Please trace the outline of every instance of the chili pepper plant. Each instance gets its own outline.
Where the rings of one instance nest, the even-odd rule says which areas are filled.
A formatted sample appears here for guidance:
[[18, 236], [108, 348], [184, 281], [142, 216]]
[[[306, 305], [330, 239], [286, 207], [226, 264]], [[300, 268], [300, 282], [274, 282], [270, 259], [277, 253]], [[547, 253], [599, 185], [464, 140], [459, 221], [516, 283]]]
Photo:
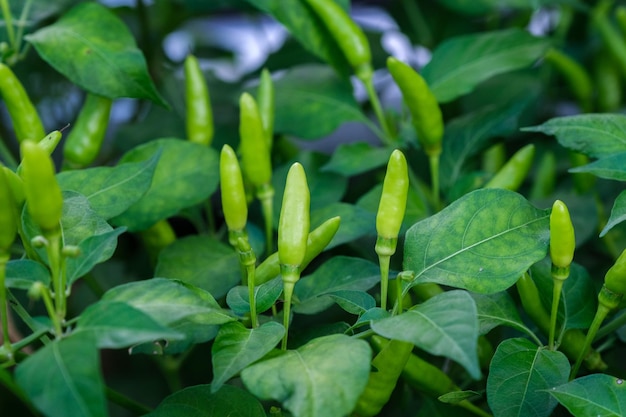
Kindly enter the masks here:
[[[609, 0], [389, 1], [307, 0], [137, 1], [114, 7], [111, 2], [0, 0], [3, 21], [0, 48], [0, 404], [1, 415], [65, 417], [143, 416], [352, 417], [381, 416], [626, 416], [626, 228], [626, 120], [623, 95], [626, 76], [626, 5]], [[248, 34], [256, 46], [239, 50]]]

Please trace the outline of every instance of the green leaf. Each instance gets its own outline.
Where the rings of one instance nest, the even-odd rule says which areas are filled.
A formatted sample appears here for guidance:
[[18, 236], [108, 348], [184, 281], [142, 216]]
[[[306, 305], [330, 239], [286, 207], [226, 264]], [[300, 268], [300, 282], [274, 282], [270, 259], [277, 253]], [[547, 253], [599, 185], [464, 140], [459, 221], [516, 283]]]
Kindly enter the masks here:
[[238, 322], [233, 322], [222, 326], [212, 346], [212, 360], [214, 376], [211, 387], [211, 392], [217, 392], [227, 381], [249, 365], [260, 359], [276, 347], [285, 333], [285, 329], [281, 324], [274, 322], [268, 322], [255, 329], [248, 329]]
[[626, 191], [622, 191], [618, 196], [615, 201], [611, 211], [611, 214], [607, 223], [601, 232], [599, 236], [604, 237], [612, 228], [626, 220]]
[[325, 221], [332, 217], [337, 216], [341, 216], [341, 223], [337, 232], [329, 244], [326, 249], [332, 248], [341, 244], [352, 242], [363, 236], [373, 236], [376, 234], [375, 223], [375, 214], [354, 205], [340, 202], [341, 203], [334, 203], [312, 210], [310, 215], [311, 221], [311, 230], [320, 225]]
[[347, 415], [352, 411], [367, 382], [370, 370], [371, 350], [367, 342], [342, 335], [332, 335], [316, 338], [296, 350], [290, 350], [281, 356], [257, 363], [243, 370], [241, 375], [246, 388], [256, 396], [265, 400], [273, 399], [278, 401], [296, 417], [339, 417]]
[[80, 3], [66, 13], [56, 22], [43, 28], [32, 34], [25, 36], [26, 40], [34, 46], [40, 56], [54, 68], [75, 84], [92, 93], [113, 99], [122, 97], [145, 98], [167, 107], [169, 106], [159, 94], [150, 78], [144, 56], [138, 48], [132, 35], [124, 23], [109, 9], [95, 2]]
[[467, 194], [435, 215], [416, 224], [407, 231], [404, 250], [404, 269], [414, 271], [416, 277], [410, 286], [421, 282], [434, 282], [485, 294], [498, 292], [509, 288], [533, 264], [546, 256], [549, 239], [549, 211], [536, 209], [522, 196], [514, 192], [502, 189], [481, 189]]
[[243, 389], [228, 385], [224, 386], [217, 392], [211, 392], [211, 385], [196, 385], [175, 392], [163, 400], [156, 409], [144, 416], [147, 417], [225, 417], [267, 417], [261, 403], [249, 393]]
[[164, 278], [154, 278], [147, 280], [128, 283], [112, 288], [103, 295], [102, 300], [124, 302], [145, 313], [158, 323], [173, 328], [186, 322], [208, 325], [214, 325], [226, 323], [235, 320], [228, 312], [222, 309], [210, 293], [180, 281]]
[[217, 152], [212, 148], [175, 138], [164, 138], [152, 141], [134, 148], [123, 156], [119, 163], [146, 161], [159, 152], [162, 153], [155, 170], [151, 186], [145, 195], [125, 212], [112, 220], [115, 224], [127, 226], [130, 231], [146, 230], [158, 221], [177, 214], [183, 209], [197, 204], [208, 198], [217, 188], [219, 180], [219, 162]]
[[[279, 276], [271, 280], [255, 287], [256, 310], [258, 314], [265, 312], [273, 306], [280, 296], [283, 290], [283, 285], [282, 278]], [[228, 306], [232, 309], [235, 314], [244, 315], [250, 311], [250, 307], [248, 291], [248, 287], [239, 285], [233, 288], [228, 292], [226, 300]]]
[[77, 257], [69, 257], [66, 261], [66, 273], [68, 283], [72, 283], [88, 273], [92, 270], [94, 266], [107, 260], [112, 256], [117, 246], [117, 239], [126, 229], [122, 227], [111, 231], [91, 236], [83, 240], [78, 246], [80, 253]]
[[180, 280], [209, 292], [216, 298], [220, 298], [224, 295], [241, 280], [241, 273], [238, 255], [234, 249], [209, 236], [194, 235], [178, 239], [160, 252], [155, 271], [155, 275], [162, 277]]
[[329, 162], [320, 169], [323, 171], [334, 172], [346, 176], [351, 176], [363, 173], [376, 168], [384, 166], [387, 162], [393, 150], [392, 148], [388, 148], [374, 147], [366, 142], [357, 142], [348, 144], [340, 144], [332, 154]]
[[442, 187], [447, 190], [456, 183], [462, 175], [466, 173], [469, 159], [481, 153], [490, 143], [494, 137], [508, 135], [514, 132], [518, 127], [520, 113], [527, 103], [521, 99], [505, 106], [493, 105], [485, 107], [452, 120], [446, 125], [440, 164], [440, 176]]
[[626, 181], [626, 152], [623, 152], [602, 158], [589, 164], [569, 169], [569, 172], [574, 173], [589, 173], [601, 178], [616, 180], [621, 181]]
[[281, 78], [275, 82], [275, 131], [305, 139], [315, 139], [328, 135], [334, 131], [341, 125], [347, 122], [357, 122], [368, 123], [368, 119], [364, 115], [354, 97], [349, 80], [340, 78], [327, 66], [312, 65], [292, 68]]
[[451, 290], [438, 295], [422, 303], [399, 315], [372, 322], [371, 327], [373, 331], [385, 337], [409, 342], [434, 355], [446, 356], [462, 365], [474, 379], [479, 379], [481, 374], [477, 353], [478, 321], [475, 303], [467, 292], [458, 290]]
[[328, 308], [334, 301], [329, 295], [338, 291], [367, 291], [380, 281], [380, 272], [377, 265], [363, 259], [343, 256], [337, 256], [328, 260], [311, 274], [300, 280], [295, 284], [293, 311], [302, 314], [315, 314]]
[[87, 307], [79, 317], [75, 332], [89, 332], [94, 335], [98, 348], [107, 348], [114, 349], [125, 348], [140, 343], [162, 339], [180, 339], [183, 335], [167, 328], [159, 324], [143, 312], [123, 302], [111, 301], [100, 301]]
[[156, 153], [153, 157], [141, 162], [121, 164], [114, 167], [100, 167], [62, 172], [57, 175], [57, 179], [62, 190], [71, 190], [82, 194], [86, 196], [93, 210], [106, 220], [121, 214], [140, 199], [150, 187], [152, 179], [160, 153]]
[[499, 345], [491, 362], [489, 374], [487, 381], [487, 398], [489, 406], [495, 415], [501, 417], [515, 416], [536, 417], [548, 417], [558, 403], [546, 390], [564, 383], [568, 380], [570, 369], [569, 361], [563, 353], [542, 348], [525, 339], [514, 338], [505, 340]]
[[17, 260], [11, 260], [6, 265], [5, 287], [26, 290], [27, 290], [36, 282], [40, 282], [47, 286], [49, 285], [51, 279], [49, 270], [42, 263], [27, 259], [21, 259]]
[[[562, 327], [565, 329], [587, 329], [593, 320], [597, 307], [597, 297], [589, 295], [596, 294], [596, 287], [587, 270], [582, 266], [576, 263], [572, 263], [570, 267], [570, 274], [568, 279], [564, 281], [562, 291], [558, 313], [558, 327]], [[554, 284], [551, 272], [551, 261], [547, 258], [531, 267], [532, 277], [538, 288], [542, 303], [547, 311], [551, 311]]]
[[[246, 0], [251, 4], [272, 16], [289, 30], [292, 35], [309, 51], [330, 64], [340, 74], [346, 77], [352, 72], [349, 64], [333, 38], [313, 10], [300, 0]], [[347, 1], [341, 0], [337, 2], [347, 9], [349, 5]]]
[[542, 57], [552, 42], [546, 38], [538, 38], [521, 29], [512, 28], [498, 31], [491, 31], [479, 34], [465, 35], [450, 39], [440, 44], [433, 52], [431, 61], [424, 67], [422, 74], [437, 99], [441, 103], [448, 102], [473, 90], [477, 85], [495, 75], [529, 66]]
[[349, 313], [359, 315], [375, 307], [376, 307], [376, 300], [368, 293], [362, 291], [346, 290], [341, 290], [327, 294], [332, 299], [343, 309]]
[[56, 340], [48, 344], [27, 358], [16, 367], [15, 374], [16, 381], [36, 407], [47, 416], [54, 417], [106, 417], [107, 413], [103, 379], [100, 373], [99, 357], [94, 336], [89, 333], [84, 333], [70, 336], [60, 340]]
[[571, 116], [559, 117], [551, 119], [541, 125], [522, 129], [526, 131], [543, 133], [547, 135], [554, 135], [562, 146], [582, 153], [592, 157], [600, 158], [609, 157], [622, 152], [626, 152], [626, 116], [619, 114], [583, 114]]
[[482, 335], [486, 334], [494, 328], [501, 325], [508, 326], [535, 337], [532, 331], [526, 327], [520, 317], [514, 301], [506, 291], [502, 291], [494, 294], [471, 294], [475, 302], [478, 314], [479, 324], [479, 334]]
[[579, 378], [562, 385], [551, 388], [548, 392], [558, 400], [573, 416], [578, 417], [596, 416], [607, 417], [618, 417], [626, 415], [626, 382], [622, 379], [617, 378], [606, 374], [594, 374]]

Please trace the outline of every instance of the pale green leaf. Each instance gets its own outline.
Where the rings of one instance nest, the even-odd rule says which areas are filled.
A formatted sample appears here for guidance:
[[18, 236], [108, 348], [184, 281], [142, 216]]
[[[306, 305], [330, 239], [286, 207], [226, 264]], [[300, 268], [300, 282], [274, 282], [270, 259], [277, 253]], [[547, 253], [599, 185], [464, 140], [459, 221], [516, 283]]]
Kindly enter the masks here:
[[586, 417], [590, 416], [607, 417], [621, 417], [626, 415], [626, 383], [623, 379], [604, 374], [594, 374], [576, 379], [566, 384], [551, 388], [548, 392], [552, 395], [575, 417]]

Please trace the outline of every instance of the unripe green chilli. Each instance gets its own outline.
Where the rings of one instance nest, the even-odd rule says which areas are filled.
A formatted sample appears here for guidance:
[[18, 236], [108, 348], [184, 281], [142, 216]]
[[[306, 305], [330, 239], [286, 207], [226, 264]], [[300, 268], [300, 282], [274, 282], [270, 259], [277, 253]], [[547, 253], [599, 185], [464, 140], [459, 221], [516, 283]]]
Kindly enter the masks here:
[[310, 212], [310, 195], [305, 172], [301, 164], [294, 162], [289, 171], [287, 177], [280, 215], [278, 230], [278, 245], [279, 261], [281, 265], [297, 266], [301, 265], [306, 255], [307, 241], [310, 225], [309, 210]]
[[378, 236], [387, 239], [394, 239], [398, 236], [403, 220], [406, 207], [409, 183], [407, 163], [404, 154], [398, 150], [394, 150], [391, 155], [388, 162], [386, 174], [384, 179], [382, 193], [376, 218], [376, 227]]
[[565, 268], [569, 267], [573, 259], [575, 247], [575, 236], [574, 229], [567, 206], [561, 200], [556, 200], [553, 204], [552, 210], [550, 216], [550, 255], [552, 263], [559, 268]]
[[247, 179], [257, 188], [270, 183], [272, 173], [270, 152], [268, 146], [261, 116], [256, 102], [252, 96], [248, 93], [243, 93], [240, 98], [240, 123], [239, 128], [241, 145], [242, 161], [242, 168], [245, 173]]
[[224, 145], [221, 152], [220, 159], [220, 177], [222, 206], [226, 223], [229, 230], [242, 230], [246, 227], [248, 211], [247, 202], [242, 175], [237, 157], [233, 149], [228, 145]]

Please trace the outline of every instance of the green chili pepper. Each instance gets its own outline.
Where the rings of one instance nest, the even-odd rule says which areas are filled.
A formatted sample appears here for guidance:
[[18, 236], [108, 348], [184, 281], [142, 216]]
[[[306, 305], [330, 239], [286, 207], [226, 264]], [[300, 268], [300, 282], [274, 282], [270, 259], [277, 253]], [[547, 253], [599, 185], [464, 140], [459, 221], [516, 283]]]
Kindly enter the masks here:
[[552, 48], [545, 53], [544, 59], [555, 67], [564, 77], [583, 111], [587, 112], [591, 111], [592, 105], [593, 88], [591, 78], [583, 66], [573, 59], [564, 53], [556, 49]]
[[592, 19], [592, 23], [599, 33], [607, 49], [612, 55], [621, 69], [623, 74], [626, 73], [626, 43], [621, 35], [612, 24], [608, 14], [613, 4], [613, 0], [604, 0], [598, 2], [592, 11], [591, 15]]
[[234, 150], [228, 145], [224, 145], [221, 152], [220, 159], [220, 177], [222, 206], [225, 219], [229, 232], [229, 240], [232, 246], [236, 246], [238, 238], [245, 236], [245, 229], [247, 221], [248, 211], [247, 203], [243, 180], [238, 160]]
[[21, 177], [11, 170], [5, 166], [1, 166], [0, 168], [4, 173], [6, 177], [7, 182], [12, 192], [13, 201], [14, 201], [17, 207], [21, 207], [26, 199], [25, 194], [23, 181]]
[[310, 224], [310, 195], [305, 172], [301, 164], [295, 162], [289, 170], [286, 181], [279, 221], [278, 232], [278, 250], [280, 267], [283, 283], [285, 302], [284, 313], [284, 326], [286, 330], [282, 345], [283, 350], [286, 349], [291, 300], [295, 283], [300, 279], [300, 267], [305, 257]]
[[502, 167], [506, 161], [506, 150], [505, 146], [503, 142], [499, 142], [492, 145], [483, 152], [482, 157], [482, 170], [487, 173], [493, 175], [497, 173]]
[[546, 198], [554, 192], [556, 182], [557, 162], [556, 157], [554, 152], [549, 150], [544, 152], [539, 162], [534, 176], [531, 190], [529, 194], [531, 201]]
[[35, 140], [39, 140], [45, 136], [45, 130], [36, 109], [22, 85], [10, 68], [4, 64], [0, 63], [0, 95], [2, 95], [11, 118], [17, 139], [21, 142], [26, 139]]
[[306, 0], [327, 29], [341, 50], [357, 76], [362, 80], [371, 79], [373, 72], [371, 64], [371, 52], [369, 43], [364, 33], [361, 29], [339, 5], [335, 0]]
[[267, 69], [263, 69], [261, 73], [259, 86], [257, 96], [257, 102], [268, 146], [268, 150], [272, 148], [274, 124], [274, 99], [275, 95], [273, 82], [270, 74]]
[[[309, 233], [307, 240], [307, 246], [305, 256], [300, 266], [301, 273], [311, 261], [325, 249], [335, 235], [340, 225], [341, 217], [337, 216], [327, 220]], [[257, 266], [255, 275], [256, 279], [256, 286], [269, 281], [280, 274], [280, 265], [278, 252], [275, 252], [266, 258], [261, 264]]]
[[18, 227], [18, 222], [17, 205], [14, 199], [13, 192], [7, 176], [4, 169], [0, 169], [0, 254], [8, 254], [10, 248], [16, 236]]
[[404, 101], [409, 110], [417, 136], [427, 155], [440, 155], [442, 148], [442, 141], [444, 130], [443, 117], [438, 103], [434, 95], [421, 75], [408, 65], [390, 56], [387, 60], [387, 68], [401, 91]]
[[[394, 150], [391, 155], [387, 167], [387, 171], [384, 179], [382, 193], [376, 218], [376, 227], [378, 236], [376, 241], [375, 250], [379, 257], [379, 262], [381, 270], [381, 308], [386, 309], [388, 294], [388, 277], [390, 257], [395, 253], [398, 234], [404, 218], [409, 184], [407, 163], [403, 153], [398, 150]], [[400, 279], [397, 284], [400, 285]], [[402, 293], [401, 289], [398, 294]]]
[[413, 344], [404, 341], [396, 340], [386, 340], [376, 335], [372, 338], [383, 339], [376, 342], [379, 346], [383, 346], [371, 362], [372, 367], [375, 368], [370, 374], [367, 385], [361, 395], [353, 412], [357, 417], [372, 417], [378, 415], [383, 407], [389, 400], [394, 389], [411, 353], [413, 348]]
[[88, 166], [97, 158], [104, 140], [109, 120], [112, 104], [112, 100], [108, 98], [89, 93], [87, 96], [75, 123], [66, 139], [63, 149], [64, 159], [64, 166], [71, 169], [80, 168]]
[[50, 156], [53, 153], [62, 138], [62, 133], [59, 129], [51, 132], [38, 142], [37, 143], [38, 145], [47, 151]]
[[212, 141], [214, 133], [213, 117], [208, 87], [205, 79], [196, 57], [192, 55], [188, 55], [185, 60], [184, 65], [186, 100], [186, 128], [187, 136], [189, 141], [209, 146]]
[[55, 168], [52, 159], [45, 149], [41, 148], [35, 141], [23, 141], [21, 145], [22, 159], [22, 164], [21, 175], [24, 182], [24, 188], [27, 204], [27, 208], [34, 221], [42, 230], [45, 234], [50, 231], [55, 231], [61, 228], [59, 224], [62, 212], [63, 200], [61, 191], [55, 176]]
[[612, 292], [618, 294], [626, 294], [626, 249], [618, 258], [614, 265], [608, 270], [605, 276], [605, 280], [604, 285]]
[[501, 188], [516, 191], [522, 184], [527, 175], [530, 170], [534, 156], [535, 148], [534, 144], [528, 144], [517, 151], [493, 177], [485, 184], [484, 188]]

